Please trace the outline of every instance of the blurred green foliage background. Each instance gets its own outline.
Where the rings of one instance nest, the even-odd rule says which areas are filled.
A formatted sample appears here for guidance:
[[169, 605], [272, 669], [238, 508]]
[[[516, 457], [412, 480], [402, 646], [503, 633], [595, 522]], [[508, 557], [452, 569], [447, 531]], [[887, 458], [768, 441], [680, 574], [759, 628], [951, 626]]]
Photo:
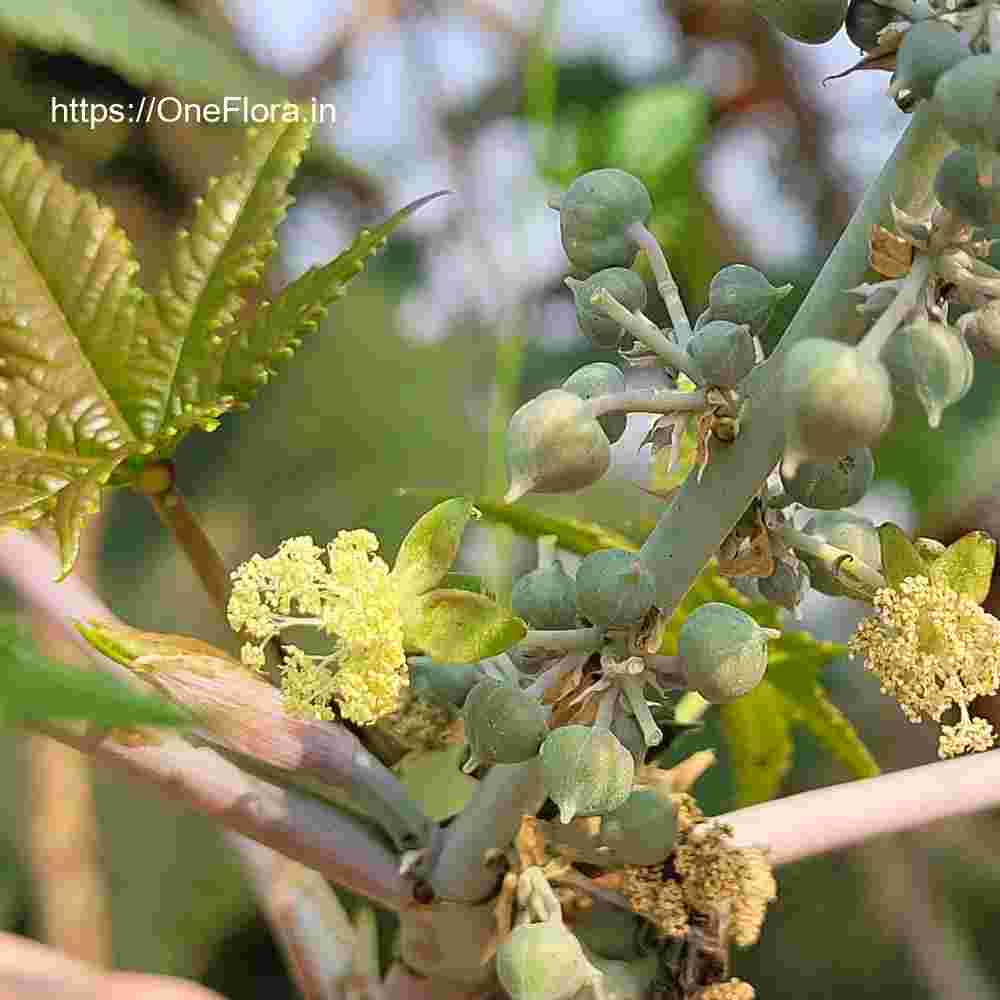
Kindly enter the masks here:
[[[497, 490], [497, 455], [488, 417], [509, 409], [600, 356], [570, 331], [558, 274], [524, 282], [498, 314], [466, 304], [451, 313], [441, 336], [421, 339], [399, 311], [413, 295], [436, 295], [433, 261], [456, 229], [486, 225], [512, 208], [485, 200], [475, 210], [456, 202], [447, 223], [403, 232], [246, 415], [227, 417], [215, 435], [192, 434], [178, 453], [180, 482], [231, 566], [295, 533], [327, 539], [340, 529], [366, 525], [390, 555], [425, 504], [399, 486], [479, 493]], [[763, 113], [793, 121], [799, 170], [809, 177], [812, 250], [769, 278], [797, 286], [768, 335], [776, 341], [850, 213], [852, 195], [829, 157], [829, 125], [787, 51], [743, 3], [702, 0], [661, 5], [678, 41], [669, 58], [636, 80], [606, 59], [563, 54], [553, 46], [559, 9], [535, 10], [525, 28], [483, 21], [508, 57], [505, 71], [471, 98], [433, 108], [456, 173], [473, 169], [461, 150], [500, 122], [528, 130], [540, 192], [555, 190], [592, 166], [619, 166], [643, 177], [657, 205], [652, 226], [665, 245], [693, 314], [702, 306], [711, 275], [725, 263], [754, 260], [738, 225], [725, 221], [698, 168], [711, 146]], [[52, 95], [128, 101], [150, 91], [208, 100], [232, 87], [284, 88], [303, 96], [352, 73], [346, 52], [362, 52], [376, 34], [395, 34], [412, 46], [448, 25], [432, 4], [363, 4], [317, 66], [283, 80], [231, 53], [247, 75], [234, 82], [232, 65], [197, 48], [172, 54], [176, 72], [139, 43], [150, 10], [132, 0], [126, 32], [123, 13], [108, 17], [106, 47], [74, 43], [68, 5], [0, 3], [0, 125], [27, 133], [77, 181], [112, 204], [137, 245], [148, 281], [155, 280], [164, 234], [184, 216], [190, 199], [234, 148], [234, 129], [159, 125], [88, 128], [52, 126], [47, 111]], [[1000, 901], [996, 819], [983, 816], [782, 869], [781, 894], [758, 947], [736, 958], [735, 969], [768, 997], [964, 998], [997, 994], [1000, 960], [990, 933]], [[122, 967], [196, 977], [233, 998], [294, 995], [236, 864], [211, 826], [110, 773], [95, 775], [102, 866], [111, 898], [114, 960]], [[909, 491], [913, 518], [946, 536], [997, 521], [996, 368], [980, 363], [973, 392], [931, 433], [918, 414], [905, 414], [877, 457], [880, 474]], [[98, 590], [121, 617], [141, 628], [194, 634], [232, 649], [232, 640], [142, 497], [121, 493], [106, 510], [96, 574]], [[293, 271], [315, 223], [326, 240], [391, 211], [392, 171], [343, 157], [327, 135], [304, 169], [279, 270]], [[0, 927], [39, 935], [37, 881], [26, 866], [25, 743], [7, 732], [0, 772]], [[856, 723], [885, 770], [933, 759], [933, 735], [907, 724], [857, 665], [837, 664], [826, 679], [833, 697]], [[584, 517], [627, 530], [653, 521], [662, 502], [619, 480], [571, 497], [530, 499], [539, 509]], [[754, 68], [741, 87], [713, 93], [692, 72], [694, 54], [737, 42]], [[724, 745], [710, 715], [706, 731], [684, 747], [716, 746], [723, 758], [697, 789], [709, 814], [733, 805]], [[785, 793], [845, 779], [801, 733]], [[476, 528], [465, 557], [470, 563], [508, 553], [507, 571], [528, 569], [531, 549]], [[192, 34], [219, 46], [232, 33], [220, 7], [192, 0], [180, 5]], [[495, 372], [513, 336], [524, 351], [515, 391], [495, 395]], [[489, 6], [469, 3], [463, 17], [482, 20]], [[848, 622], [823, 625], [841, 640]], [[506, 249], [515, 262], [520, 248], [513, 236]]]

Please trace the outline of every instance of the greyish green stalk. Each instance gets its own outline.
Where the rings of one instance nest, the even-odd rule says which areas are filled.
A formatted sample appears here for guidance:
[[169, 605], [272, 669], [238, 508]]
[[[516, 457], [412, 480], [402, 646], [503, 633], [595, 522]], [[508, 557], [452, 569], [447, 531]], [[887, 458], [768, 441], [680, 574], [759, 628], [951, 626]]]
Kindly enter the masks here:
[[890, 225], [890, 198], [911, 212], [929, 198], [937, 166], [955, 144], [943, 133], [927, 108], [920, 109], [862, 202], [771, 358], [752, 373], [740, 387], [745, 398], [740, 437], [731, 445], [713, 442], [711, 459], [701, 479], [690, 475], [638, 554], [657, 581], [657, 605], [670, 614], [763, 485], [768, 474], [780, 457], [784, 440], [783, 412], [778, 387], [783, 356], [794, 343], [806, 337], [826, 337], [853, 342], [859, 340], [862, 324], [852, 299], [845, 292], [863, 281], [868, 267], [868, 241], [872, 224]]

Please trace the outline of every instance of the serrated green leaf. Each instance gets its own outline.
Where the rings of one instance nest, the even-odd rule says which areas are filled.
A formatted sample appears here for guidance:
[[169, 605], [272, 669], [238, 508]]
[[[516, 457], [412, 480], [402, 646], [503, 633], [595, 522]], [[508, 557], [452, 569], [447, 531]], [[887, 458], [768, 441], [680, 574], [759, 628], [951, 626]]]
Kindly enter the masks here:
[[292, 355], [301, 342], [302, 336], [317, 329], [332, 302], [344, 295], [350, 282], [363, 271], [369, 258], [382, 248], [388, 236], [418, 209], [449, 192], [439, 191], [416, 200], [398, 211], [374, 230], [363, 229], [349, 247], [329, 264], [311, 268], [290, 284], [271, 302], [262, 304], [248, 330], [241, 331], [228, 341], [222, 372], [220, 391], [241, 401], [250, 401], [274, 373], [275, 366]]
[[308, 114], [294, 105], [286, 105], [286, 114], [274, 114], [268, 124], [246, 130], [246, 145], [229, 170], [211, 183], [205, 195], [199, 200], [190, 229], [178, 229], [156, 293], [144, 305], [156, 317], [147, 317], [150, 334], [137, 340], [127, 366], [134, 379], [127, 388], [123, 405], [127, 417], [144, 438], [173, 451], [186, 430], [201, 419], [211, 420], [221, 414], [230, 401], [220, 400], [219, 384], [225, 351], [224, 328], [231, 328], [244, 301], [244, 291], [257, 283], [276, 245], [273, 237], [293, 200], [287, 193], [310, 139], [312, 127]]
[[236, 49], [208, 36], [204, 27], [165, 4], [148, 0], [71, 0], [6, 0], [0, 7], [0, 33], [53, 53], [70, 52], [98, 65], [110, 67], [131, 83], [142, 88], [166, 89], [191, 100], [223, 101], [227, 96], [245, 96], [253, 103], [280, 102], [288, 93], [279, 78], [253, 67]]
[[462, 811], [474, 793], [479, 782], [462, 772], [460, 766], [465, 754], [465, 747], [461, 745], [452, 745], [439, 750], [413, 751], [404, 756], [393, 768], [403, 785], [425, 815], [435, 822], [444, 822]]
[[929, 572], [930, 580], [942, 584], [981, 604], [987, 597], [990, 589], [996, 556], [997, 543], [993, 538], [981, 531], [973, 531], [960, 538], [949, 546], [932, 565]]
[[790, 719], [784, 697], [765, 679], [746, 696], [719, 707], [721, 728], [729, 749], [735, 784], [737, 806], [751, 805], [774, 797], [791, 765], [793, 748], [790, 732]]
[[455, 663], [471, 663], [504, 651], [528, 634], [524, 622], [486, 597], [466, 591], [437, 589], [418, 597], [404, 605], [404, 641], [408, 652], [424, 653], [439, 661]]
[[890, 587], [896, 588], [905, 579], [915, 576], [928, 576], [929, 568], [907, 535], [897, 526], [889, 521], [878, 527], [880, 541], [883, 572]]
[[94, 506], [99, 483], [139, 444], [108, 387], [131, 340], [139, 291], [132, 281], [138, 267], [125, 234], [115, 225], [113, 214], [88, 193], [80, 193], [39, 157], [33, 145], [10, 132], [0, 132], [0, 360], [4, 364], [0, 388], [0, 524], [21, 526], [47, 517], [57, 530], [65, 564], [76, 550], [84, 512]]
[[[523, 534], [536, 538], [545, 535], [557, 536], [559, 547], [583, 555], [605, 548], [619, 548], [629, 551], [638, 551], [639, 542], [610, 528], [577, 519], [551, 516], [530, 509], [521, 504], [509, 504], [485, 498], [475, 498], [472, 502], [482, 514], [485, 521], [506, 525]], [[403, 490], [406, 495], [426, 495], [434, 500], [446, 495], [433, 491]]]
[[440, 584], [455, 560], [466, 525], [475, 512], [473, 504], [465, 498], [451, 498], [436, 505], [416, 521], [403, 540], [390, 574], [403, 594], [413, 596], [424, 593]]
[[9, 725], [34, 723], [55, 720], [84, 720], [108, 727], [151, 725], [176, 726], [190, 722], [190, 717], [180, 709], [154, 696], [135, 690], [107, 675], [92, 669], [66, 666], [47, 659], [32, 648], [13, 626], [4, 626], [0, 631], [0, 721]]

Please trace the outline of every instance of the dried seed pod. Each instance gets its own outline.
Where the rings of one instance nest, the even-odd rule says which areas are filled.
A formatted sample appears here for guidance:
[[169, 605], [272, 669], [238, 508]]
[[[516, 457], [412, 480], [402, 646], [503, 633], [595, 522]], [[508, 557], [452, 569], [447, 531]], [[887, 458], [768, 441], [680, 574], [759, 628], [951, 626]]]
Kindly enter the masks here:
[[949, 326], [922, 318], [898, 331], [892, 337], [882, 353], [883, 361], [890, 373], [894, 390], [902, 396], [917, 399], [927, 412], [929, 426], [938, 427], [944, 409], [962, 399], [970, 389], [973, 381], [974, 365], [972, 354], [963, 337]]
[[532, 490], [542, 493], [572, 492], [597, 482], [606, 472], [610, 464], [610, 443], [598, 421], [593, 417], [585, 401], [565, 390], [549, 390], [520, 407], [511, 418], [506, 437], [506, 457], [511, 483], [506, 500], [512, 502]]
[[625, 803], [602, 817], [599, 836], [603, 845], [609, 847], [614, 866], [627, 865], [649, 866], [662, 863], [673, 850], [677, 829], [676, 809], [670, 797], [650, 788], [632, 790]]
[[810, 44], [821, 44], [833, 38], [845, 21], [849, 0], [752, 0], [753, 8], [781, 32], [796, 40]]
[[[563, 382], [562, 388], [585, 400], [589, 400], [598, 396], [607, 395], [624, 391], [626, 386], [624, 375], [617, 366], [604, 362], [597, 362], [581, 367]], [[627, 415], [623, 413], [611, 413], [597, 418], [610, 442], [614, 443], [620, 439], [626, 429]]]
[[756, 362], [756, 348], [749, 327], [722, 320], [714, 320], [704, 324], [695, 334], [688, 345], [688, 351], [709, 384], [728, 388], [737, 385], [752, 369]]
[[786, 421], [786, 463], [793, 474], [797, 463], [805, 459], [833, 461], [849, 451], [875, 444], [890, 423], [893, 411], [893, 398], [888, 373], [881, 363], [867, 358], [856, 349], [831, 339], [807, 338], [796, 343], [787, 353], [782, 376]]
[[792, 611], [801, 603], [810, 586], [810, 575], [807, 567], [800, 559], [794, 567], [782, 560], [775, 562], [775, 569], [771, 576], [757, 579], [758, 592], [764, 599]]
[[568, 823], [576, 816], [590, 816], [608, 813], [624, 803], [631, 792], [635, 769], [633, 756], [610, 731], [583, 725], [568, 725], [551, 732], [542, 744], [541, 753], [542, 781], [547, 794], [559, 809], [561, 823]]
[[519, 925], [499, 946], [496, 953], [496, 971], [498, 979], [512, 1000], [569, 1000], [601, 974], [587, 960], [578, 940], [560, 920]]
[[549, 566], [541, 567], [521, 577], [514, 583], [511, 594], [511, 607], [515, 614], [528, 622], [532, 627], [540, 629], [566, 629], [574, 627], [577, 621], [577, 593], [574, 578], [567, 573], [557, 558]]
[[903, 16], [893, 9], [881, 5], [873, 0], [851, 0], [845, 21], [845, 29], [852, 42], [865, 52], [872, 51], [878, 47], [878, 34], [891, 23], [905, 20]]
[[955, 29], [946, 23], [934, 20], [924, 20], [916, 23], [905, 34], [896, 55], [896, 66], [890, 90], [894, 97], [907, 90], [914, 100], [929, 99], [933, 96], [935, 86], [940, 77], [961, 61], [971, 55], [969, 48]]
[[753, 690], [763, 678], [767, 667], [767, 632], [749, 615], [734, 606], [711, 601], [696, 608], [683, 623], [678, 638], [678, 649], [690, 687], [711, 703], [724, 704], [739, 698]]
[[980, 146], [995, 152], [1000, 151], [1000, 116], [997, 111], [997, 103], [1000, 98], [1000, 54], [989, 53], [964, 58], [939, 77], [934, 88], [934, 104], [945, 128], [956, 142], [963, 145]]
[[626, 172], [611, 167], [588, 172], [577, 178], [563, 196], [559, 207], [561, 236], [566, 255], [575, 266], [589, 273], [612, 267], [627, 267], [635, 256], [636, 246], [625, 232], [632, 223], [645, 223], [652, 213], [652, 203], [648, 191], [640, 180]]
[[466, 739], [472, 754], [462, 769], [470, 773], [480, 765], [497, 763], [510, 764], [523, 762], [535, 756], [547, 735], [547, 712], [540, 703], [511, 684], [485, 678], [470, 691], [462, 711]]
[[780, 287], [773, 286], [764, 274], [754, 268], [740, 264], [726, 266], [713, 277], [709, 292], [709, 311], [712, 319], [748, 325], [753, 336], [761, 335], [771, 318], [776, 307], [792, 291], [792, 285], [788, 284]]
[[[825, 511], [816, 515], [805, 524], [803, 531], [849, 553], [877, 570], [881, 570], [881, 545], [877, 529], [870, 519], [845, 511]], [[826, 566], [806, 553], [798, 553], [809, 568], [812, 588], [830, 596], [852, 596], [850, 592], [832, 574]]]
[[582, 615], [594, 624], [602, 627], [627, 626], [642, 619], [651, 609], [655, 600], [656, 589], [655, 580], [647, 568], [642, 565], [636, 554], [616, 549], [606, 549], [591, 553], [580, 564], [576, 577], [578, 609]]
[[645, 282], [636, 272], [624, 267], [610, 267], [599, 271], [585, 280], [569, 277], [563, 280], [573, 293], [578, 324], [582, 332], [599, 348], [616, 349], [620, 344], [624, 331], [616, 321], [606, 316], [592, 304], [591, 299], [598, 291], [605, 290], [630, 311], [643, 310], [647, 305], [647, 291]]
[[861, 446], [832, 461], [802, 461], [794, 473], [780, 472], [784, 491], [793, 500], [813, 509], [834, 510], [853, 505], [861, 500], [869, 488], [874, 477], [874, 461], [870, 449]]
[[963, 146], [946, 156], [939, 167], [935, 177], [934, 190], [940, 203], [965, 223], [975, 226], [983, 226], [991, 223], [994, 213], [994, 197], [992, 192], [982, 187], [978, 182], [977, 154], [973, 147]]

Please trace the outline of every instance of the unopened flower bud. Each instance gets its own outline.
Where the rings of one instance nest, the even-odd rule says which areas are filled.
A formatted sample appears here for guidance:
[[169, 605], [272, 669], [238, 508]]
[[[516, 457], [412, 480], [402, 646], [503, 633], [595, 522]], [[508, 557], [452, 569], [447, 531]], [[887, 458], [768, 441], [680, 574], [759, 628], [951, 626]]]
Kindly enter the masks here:
[[995, 152], [1000, 150], [1000, 125], [996, 113], [997, 94], [1000, 89], [1000, 54], [988, 53], [981, 55], [969, 56], [958, 62], [938, 79], [934, 89], [934, 104], [945, 128], [955, 141], [962, 145], [978, 146]]
[[563, 280], [573, 293], [578, 324], [582, 332], [599, 348], [614, 349], [618, 347], [624, 332], [620, 325], [592, 304], [591, 298], [599, 291], [605, 290], [617, 301], [631, 311], [644, 309], [647, 302], [647, 289], [644, 281], [636, 272], [624, 267], [611, 267], [599, 271], [583, 281], [570, 277]]
[[[625, 388], [625, 379], [623, 373], [617, 366], [604, 362], [596, 362], [582, 367], [573, 373], [563, 384], [562, 388], [585, 400], [600, 396], [623, 392]], [[610, 413], [597, 418], [609, 441], [613, 443], [620, 439], [626, 429], [627, 417], [626, 413]]]
[[507, 764], [521, 763], [535, 756], [547, 734], [547, 712], [538, 701], [511, 684], [485, 678], [470, 691], [462, 711], [466, 739], [472, 754], [462, 769], [469, 774], [482, 764], [502, 763]]
[[636, 554], [616, 549], [607, 549], [591, 553], [580, 563], [576, 578], [578, 607], [581, 614], [594, 624], [602, 627], [627, 626], [642, 619], [651, 609], [655, 600], [656, 588], [655, 580], [647, 568], [642, 565]]
[[940, 204], [970, 226], [986, 226], [992, 221], [994, 210], [994, 193], [981, 186], [978, 180], [978, 163], [976, 151], [972, 146], [963, 146], [946, 156], [939, 167], [935, 178], [934, 189]]
[[740, 264], [726, 266], [713, 277], [709, 291], [709, 308], [711, 318], [749, 326], [751, 335], [759, 336], [765, 329], [777, 306], [793, 289], [789, 284], [779, 287], [773, 286], [764, 274], [754, 268]]
[[896, 65], [890, 91], [895, 98], [904, 91], [909, 91], [913, 100], [931, 99], [938, 79], [959, 62], [971, 55], [970, 50], [959, 34], [951, 25], [935, 20], [924, 20], [916, 23], [906, 32], [896, 54]]
[[848, 7], [848, 0], [765, 0], [753, 0], [753, 8], [781, 32], [795, 40], [811, 44], [822, 44], [834, 37], [844, 22]]
[[707, 323], [697, 331], [686, 348], [709, 384], [729, 388], [737, 385], [752, 369], [756, 362], [756, 347], [748, 326], [722, 320], [714, 320]]
[[519, 578], [513, 585], [511, 596], [511, 607], [515, 614], [537, 629], [566, 629], [574, 627], [577, 621], [577, 593], [574, 578], [567, 573], [557, 558], [550, 565], [539, 568]]
[[782, 485], [785, 492], [792, 500], [812, 509], [834, 510], [853, 505], [861, 500], [870, 486], [874, 476], [874, 460], [869, 448], [861, 446], [831, 461], [815, 461], [807, 460], [800, 463], [794, 473], [781, 472]]

